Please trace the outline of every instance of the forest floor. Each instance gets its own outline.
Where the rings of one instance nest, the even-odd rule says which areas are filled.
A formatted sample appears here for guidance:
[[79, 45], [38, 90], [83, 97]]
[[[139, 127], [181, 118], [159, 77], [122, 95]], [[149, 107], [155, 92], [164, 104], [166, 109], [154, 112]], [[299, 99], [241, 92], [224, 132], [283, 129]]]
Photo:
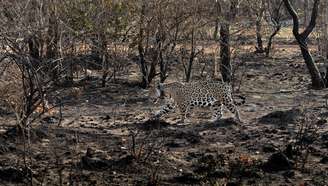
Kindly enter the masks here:
[[171, 113], [158, 122], [149, 120], [150, 113], [159, 108], [148, 100], [148, 92], [138, 87], [134, 79], [138, 71], [135, 65], [131, 67], [129, 78], [118, 79], [116, 83], [110, 81], [105, 88], [101, 88], [98, 81], [91, 80], [85, 84], [81, 96], [72, 96], [70, 87], [58, 90], [62, 96], [64, 103], [62, 110], [63, 119], [58, 127], [58, 116], [44, 117], [39, 124], [35, 125], [31, 133], [30, 147], [27, 154], [29, 167], [27, 172], [23, 165], [23, 145], [12, 128], [15, 122], [13, 114], [3, 109], [0, 110], [0, 185], [25, 185], [28, 181], [25, 177], [33, 174], [34, 185], [113, 185], [274, 185], [328, 185], [328, 126], [327, 122], [328, 110], [326, 103], [326, 90], [309, 89], [310, 78], [297, 46], [291, 43], [276, 45], [274, 57], [267, 58], [251, 53], [243, 55], [238, 59], [243, 62], [238, 73], [241, 78], [240, 94], [246, 97], [246, 104], [239, 106], [243, 124], [235, 123], [228, 111], [224, 109], [224, 118], [216, 123], [209, 122], [210, 114], [206, 109], [193, 112], [191, 125], [180, 123], [177, 113]]

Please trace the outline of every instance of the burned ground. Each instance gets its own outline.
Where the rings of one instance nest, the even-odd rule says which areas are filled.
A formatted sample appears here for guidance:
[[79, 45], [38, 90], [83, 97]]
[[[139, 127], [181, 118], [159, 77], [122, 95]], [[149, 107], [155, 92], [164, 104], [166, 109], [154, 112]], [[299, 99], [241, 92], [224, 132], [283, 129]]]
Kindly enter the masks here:
[[[67, 184], [96, 185], [223, 185], [328, 185], [328, 169], [328, 127], [326, 119], [328, 110], [325, 104], [326, 90], [314, 90], [309, 87], [310, 83], [306, 68], [298, 52], [291, 51], [296, 45], [281, 44], [276, 50], [274, 57], [270, 58], [248, 53], [248, 57], [239, 57], [243, 64], [237, 73], [241, 80], [240, 93], [247, 98], [246, 104], [239, 106], [243, 124], [236, 124], [225, 109], [223, 120], [216, 123], [209, 122], [210, 115], [205, 109], [193, 113], [191, 124], [179, 123], [179, 116], [173, 112], [159, 121], [149, 120], [151, 112], [158, 109], [158, 105], [153, 105], [148, 99], [148, 92], [137, 85], [136, 81], [124, 77], [108, 84], [106, 88], [101, 88], [97, 79], [89, 80], [81, 90], [83, 92], [77, 96], [70, 95], [71, 87], [59, 89], [64, 104], [62, 110], [63, 116], [59, 126], [58, 115], [44, 117], [30, 132], [31, 140], [28, 152], [31, 164], [27, 167], [22, 166], [23, 146], [19, 136], [13, 127], [15, 123], [13, 114], [4, 108], [0, 109], [1, 121], [0, 154], [0, 180], [3, 185], [25, 185], [33, 174], [33, 184], [54, 185]], [[136, 66], [131, 65], [130, 78], [137, 72]]]

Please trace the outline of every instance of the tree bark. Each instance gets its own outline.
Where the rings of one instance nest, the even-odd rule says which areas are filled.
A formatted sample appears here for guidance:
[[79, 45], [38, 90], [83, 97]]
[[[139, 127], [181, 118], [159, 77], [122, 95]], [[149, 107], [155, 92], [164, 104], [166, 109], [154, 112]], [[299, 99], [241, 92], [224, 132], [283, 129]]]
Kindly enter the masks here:
[[158, 61], [158, 51], [155, 49], [151, 48], [150, 52], [151, 58], [152, 59], [150, 65], [150, 67], [147, 73], [149, 74], [147, 74], [148, 80], [147, 78], [148, 83], [147, 88], [148, 86], [152, 81], [155, 78], [156, 74], [156, 68]]
[[218, 17], [215, 21], [214, 33], [213, 34], [213, 38], [216, 42], [217, 39], [219, 27], [219, 20]]
[[[322, 53], [321, 55], [325, 57], [326, 61], [328, 58], [328, 6], [328, 2], [326, 1], [325, 0], [322, 4], [322, 19], [321, 24], [322, 22], [321, 28], [321, 32], [323, 36], [322, 35], [321, 44], [323, 46], [319, 48], [322, 48]], [[325, 73], [328, 74], [328, 72]]]
[[309, 4], [308, 0], [304, 0], [304, 8], [303, 6], [304, 20], [303, 25], [305, 26], [307, 23], [307, 19], [308, 21], [307, 17], [308, 19], [308, 8]]
[[217, 1], [215, 2], [216, 12], [215, 25], [214, 29], [213, 38], [216, 42], [218, 36], [219, 26], [219, 21], [220, 21], [219, 19], [220, 7], [221, 9], [219, 1]]
[[314, 61], [308, 49], [307, 42], [308, 37], [311, 32], [312, 32], [316, 24], [316, 20], [318, 12], [318, 10], [319, 0], [314, 0], [314, 4], [312, 10], [311, 19], [309, 24], [304, 30], [302, 33], [299, 33], [299, 20], [298, 16], [296, 12], [292, 6], [289, 0], [283, 0], [284, 3], [287, 10], [292, 17], [293, 21], [293, 34], [299, 45], [304, 61], [306, 64], [309, 71], [313, 87], [318, 89], [325, 88], [325, 81], [321, 75], [321, 74]]
[[195, 48], [194, 44], [195, 46], [194, 37], [194, 28], [192, 28], [191, 35], [191, 51], [189, 59], [189, 61], [186, 74], [186, 82], [189, 82], [191, 78], [191, 75], [193, 63], [195, 56]]
[[281, 28], [280, 18], [281, 18], [280, 12], [283, 2], [281, 2], [278, 7], [274, 6], [270, 7], [269, 5], [270, 5], [269, 3], [267, 9], [272, 9], [272, 13], [271, 14], [269, 10], [269, 12], [271, 17], [271, 22], [272, 22], [274, 26], [274, 30], [271, 34], [268, 40], [267, 47], [266, 46], [265, 51], [266, 57], [269, 57], [272, 46], [272, 43], [275, 36], [277, 35]]
[[220, 54], [221, 62], [220, 69], [222, 76], [224, 82], [226, 82], [230, 83], [232, 80], [232, 68], [231, 61], [230, 40], [230, 22], [234, 20], [234, 19], [237, 14], [237, 7], [238, 1], [234, 0], [230, 0], [229, 10], [227, 11], [223, 11], [221, 12], [225, 12], [225, 19], [223, 23], [221, 23], [220, 32]]
[[[58, 57], [59, 51], [58, 53], [59, 34], [59, 30], [58, 25], [59, 25], [56, 13], [56, 9], [55, 4], [53, 8], [50, 8], [49, 25], [47, 38], [46, 43], [46, 59], [54, 59]], [[57, 80], [59, 75], [58, 73], [60, 69], [56, 68], [58, 63], [51, 63], [51, 64], [49, 67], [49, 71], [53, 80]]]
[[50, 10], [49, 23], [48, 33], [47, 37], [46, 50], [46, 57], [47, 59], [56, 58], [58, 54], [58, 44], [59, 40], [58, 25], [58, 20], [56, 16], [56, 11], [54, 6], [53, 10]]
[[102, 79], [101, 86], [104, 87], [106, 86], [107, 78], [109, 74], [109, 59], [107, 51], [107, 44], [106, 33], [105, 35], [104, 31], [100, 31], [99, 36], [98, 35], [100, 42], [101, 54], [102, 68], [103, 73], [102, 75]]
[[256, 33], [257, 43], [256, 52], [259, 53], [263, 53], [264, 51], [263, 43], [262, 38], [262, 23], [264, 11], [265, 10], [264, 7], [264, 3], [266, 3], [262, 0], [261, 2], [261, 6], [259, 12], [255, 15], [257, 15], [255, 25], [256, 23]]
[[263, 43], [262, 38], [262, 33], [261, 35], [262, 29], [262, 17], [258, 17], [256, 21], [256, 33], [257, 43], [256, 52], [259, 53], [263, 53], [264, 51]]
[[220, 33], [220, 52], [221, 64], [220, 69], [222, 76], [224, 82], [231, 82], [232, 76], [232, 67], [230, 61], [231, 57], [230, 48], [230, 26], [228, 22], [221, 24]]
[[138, 43], [139, 61], [142, 74], [142, 78], [141, 87], [143, 88], [147, 88], [149, 83], [148, 82], [148, 71], [144, 56], [144, 49], [143, 45], [144, 33], [144, 26], [145, 8], [145, 3], [144, 1], [141, 10], [141, 12], [139, 26], [139, 34]]
[[277, 25], [274, 31], [270, 36], [268, 40], [268, 42], [267, 46], [265, 50], [266, 57], [269, 57], [272, 45], [273, 39], [275, 36], [279, 31], [281, 27], [279, 24], [278, 27]]

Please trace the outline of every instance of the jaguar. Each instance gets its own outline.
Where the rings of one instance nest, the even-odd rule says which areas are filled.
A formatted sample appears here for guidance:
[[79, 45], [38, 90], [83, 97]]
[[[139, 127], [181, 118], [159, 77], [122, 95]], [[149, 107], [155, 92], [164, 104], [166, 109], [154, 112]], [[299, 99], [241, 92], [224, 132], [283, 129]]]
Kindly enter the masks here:
[[[222, 111], [224, 106], [231, 112], [235, 115], [236, 122], [242, 123], [238, 109], [235, 103], [233, 98], [231, 85], [227, 83], [223, 82], [216, 82], [200, 81], [198, 82], [192, 82], [188, 83], [174, 82], [165, 84], [161, 83], [154, 87], [155, 88], [153, 97], [151, 96], [154, 102], [156, 102], [161, 98], [165, 100], [160, 110], [154, 113], [154, 117], [158, 119], [162, 116], [177, 109], [181, 112], [181, 122], [185, 121], [189, 116], [193, 108], [197, 107], [201, 107], [210, 108], [212, 113], [212, 117], [211, 121], [218, 121], [223, 115]], [[243, 101], [238, 105], [245, 103], [245, 97], [239, 96]]]

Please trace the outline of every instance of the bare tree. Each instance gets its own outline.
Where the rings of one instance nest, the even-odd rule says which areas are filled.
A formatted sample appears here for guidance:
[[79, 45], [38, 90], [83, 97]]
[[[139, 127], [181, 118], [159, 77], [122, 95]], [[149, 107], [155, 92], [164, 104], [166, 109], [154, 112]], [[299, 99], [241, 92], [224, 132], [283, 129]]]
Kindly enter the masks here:
[[221, 64], [220, 69], [223, 79], [223, 81], [227, 82], [231, 82], [232, 78], [231, 54], [230, 47], [230, 25], [236, 16], [237, 12], [237, 6], [239, 2], [238, 0], [230, 0], [225, 3], [221, 5], [221, 10], [223, 13], [224, 20], [221, 22], [220, 33], [220, 52]]
[[58, 71], [55, 67], [58, 61], [56, 53], [56, 34], [54, 33], [57, 29], [55, 25], [57, 21], [50, 20], [49, 15], [54, 16], [52, 12], [53, 8], [51, 3], [41, 5], [40, 1], [32, 1], [26, 4], [19, 1], [11, 1], [11, 6], [2, 1], [0, 4], [0, 9], [5, 8], [8, 14], [2, 18], [0, 32], [0, 43], [3, 47], [0, 56], [0, 68], [2, 73], [0, 75], [0, 101], [4, 103], [15, 115], [16, 119], [16, 129], [18, 136], [23, 142], [23, 160], [26, 170], [30, 169], [29, 167], [32, 163], [32, 157], [28, 163], [28, 158], [31, 154], [31, 150], [30, 135], [35, 123], [46, 113], [50, 110], [46, 96], [53, 91], [54, 84], [53, 71]]
[[281, 14], [282, 0], [279, 4], [278, 2], [274, 0], [275, 1], [270, 1], [269, 0], [267, 9], [269, 13], [269, 19], [271, 19], [266, 21], [269, 22], [272, 24], [273, 30], [268, 39], [267, 45], [265, 49], [266, 58], [267, 57], [269, 57], [272, 46], [272, 43], [275, 36], [277, 35], [281, 28], [281, 22], [280, 22], [282, 14], [281, 16]]
[[[153, 18], [149, 18], [147, 22], [147, 14], [146, 16], [147, 7], [150, 6], [150, 2], [149, 4], [144, 0], [142, 0], [141, 5], [139, 12], [138, 30], [137, 43], [139, 63], [142, 74], [142, 78], [141, 87], [146, 88], [150, 85], [149, 84], [155, 76], [156, 74], [156, 65], [157, 61], [152, 59], [150, 65], [148, 65], [146, 59], [146, 55], [150, 33], [149, 27], [151, 22], [152, 22]], [[145, 44], [146, 41], [146, 46]]]
[[304, 0], [303, 7], [304, 18], [303, 25], [306, 26], [308, 21], [308, 16], [309, 2], [308, 0]]
[[324, 59], [328, 59], [328, 26], [327, 28], [328, 24], [327, 22], [328, 18], [327, 12], [328, 14], [328, 5], [327, 1], [323, 1], [320, 10], [319, 10], [321, 14], [320, 14], [318, 27], [319, 27], [318, 31], [318, 35], [317, 39], [318, 43], [318, 50], [320, 54]]
[[253, 9], [255, 9], [256, 21], [255, 20], [256, 31], [256, 41], [257, 39], [256, 53], [262, 53], [264, 52], [264, 48], [262, 38], [262, 26], [263, 18], [265, 11], [265, 1], [263, 0], [259, 0], [261, 1], [255, 1], [253, 5], [257, 6]]
[[216, 0], [215, 1], [215, 10], [214, 14], [215, 13], [214, 15], [217, 17], [215, 17], [215, 21], [214, 25], [215, 24], [213, 36], [214, 40], [217, 40], [219, 28], [220, 16], [221, 11], [220, 8], [220, 2]]
[[302, 55], [305, 62], [309, 71], [311, 77], [312, 85], [315, 88], [325, 88], [325, 81], [318, 69], [310, 52], [309, 51], [307, 43], [308, 36], [310, 35], [314, 28], [316, 24], [316, 20], [318, 13], [319, 0], [314, 0], [314, 2], [312, 10], [311, 19], [309, 25], [305, 28], [303, 32], [299, 33], [299, 18], [296, 12], [291, 4], [289, 0], [283, 0], [284, 3], [287, 10], [292, 17], [293, 21], [293, 34], [298, 43], [301, 50]]

